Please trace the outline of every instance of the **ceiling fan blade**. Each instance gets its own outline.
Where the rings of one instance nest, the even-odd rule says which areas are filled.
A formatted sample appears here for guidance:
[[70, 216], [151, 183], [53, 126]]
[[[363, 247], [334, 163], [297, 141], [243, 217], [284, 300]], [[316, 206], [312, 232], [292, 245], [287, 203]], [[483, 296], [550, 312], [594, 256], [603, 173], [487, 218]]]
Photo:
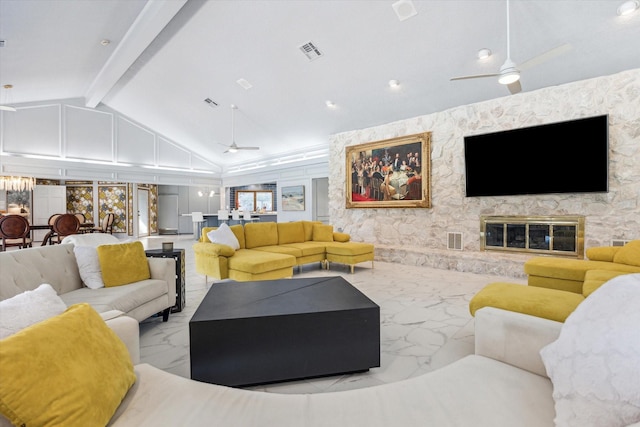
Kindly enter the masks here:
[[487, 74], [473, 75], [454, 77], [449, 80], [452, 81], [457, 80], [472, 79], [478, 78], [493, 77], [501, 75], [497, 73], [493, 73], [491, 74]]
[[573, 48], [571, 44], [565, 43], [539, 55], [532, 58], [524, 62], [519, 65], [520, 70], [523, 70], [534, 67], [552, 59], [565, 53], [569, 51]]
[[520, 80], [519, 80], [515, 82], [507, 85], [508, 89], [509, 90], [511, 94], [515, 94], [521, 91], [522, 89], [521, 85]]
[[258, 150], [261, 148], [259, 147], [249, 147], [239, 146], [235, 148], [239, 150]]

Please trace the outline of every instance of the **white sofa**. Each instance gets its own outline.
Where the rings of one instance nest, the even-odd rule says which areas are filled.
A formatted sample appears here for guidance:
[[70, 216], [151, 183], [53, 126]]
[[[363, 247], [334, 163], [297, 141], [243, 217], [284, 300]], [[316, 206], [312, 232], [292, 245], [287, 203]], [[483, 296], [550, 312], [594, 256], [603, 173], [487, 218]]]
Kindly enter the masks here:
[[[168, 373], [146, 364], [139, 364], [139, 324], [135, 319], [123, 316], [106, 321], [125, 344], [134, 365], [135, 380], [110, 416], [109, 426], [139, 427], [143, 426], [318, 427], [460, 426], [487, 427], [569, 426], [594, 427], [640, 426], [640, 388], [637, 381], [640, 375], [640, 338], [637, 327], [640, 322], [640, 273], [623, 282], [623, 275], [602, 286], [581, 304], [564, 323], [485, 306], [476, 312], [475, 329], [475, 353], [428, 374], [395, 383], [342, 392], [288, 395], [245, 390], [198, 382]], [[29, 352], [37, 364], [46, 363], [49, 353]], [[60, 393], [79, 392], [72, 384], [58, 383]], [[35, 377], [30, 384], [39, 390], [42, 386], [41, 377]], [[12, 344], [25, 341], [28, 334], [25, 330]], [[67, 352], [74, 344], [69, 341], [59, 345]], [[74, 359], [68, 359], [69, 368], [78, 362]], [[9, 425], [0, 416], [0, 426]]]
[[[244, 390], [198, 382], [168, 373], [147, 364], [136, 364], [135, 369], [138, 378], [111, 420], [111, 426], [260, 426], [296, 427], [319, 426], [335, 427], [444, 426], [520, 426], [553, 426], [554, 408], [551, 385], [539, 355], [539, 349], [557, 338], [562, 323], [487, 307], [476, 313], [476, 353], [431, 373], [399, 382], [351, 391], [298, 395], [288, 395]], [[123, 333], [136, 363], [136, 322], [121, 321], [119, 334]]]
[[81, 278], [72, 244], [94, 244], [119, 243], [118, 239], [108, 234], [76, 235], [73, 239], [65, 238], [64, 244], [9, 251], [0, 253], [0, 300], [5, 300], [25, 291], [34, 289], [44, 283], [49, 283], [68, 306], [81, 302], [87, 302], [99, 313], [117, 309], [140, 322], [162, 311], [165, 322], [168, 318], [170, 309], [176, 302], [175, 267], [174, 259], [147, 258], [151, 275], [150, 279], [121, 286], [93, 289], [84, 286]]

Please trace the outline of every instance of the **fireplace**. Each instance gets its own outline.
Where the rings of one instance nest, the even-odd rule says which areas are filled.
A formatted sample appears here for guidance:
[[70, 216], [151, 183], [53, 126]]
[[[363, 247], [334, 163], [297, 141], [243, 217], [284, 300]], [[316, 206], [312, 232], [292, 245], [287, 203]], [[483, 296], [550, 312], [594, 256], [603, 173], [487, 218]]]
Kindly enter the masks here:
[[584, 255], [584, 216], [481, 216], [481, 250], [524, 252], [547, 255], [566, 256], [582, 259]]

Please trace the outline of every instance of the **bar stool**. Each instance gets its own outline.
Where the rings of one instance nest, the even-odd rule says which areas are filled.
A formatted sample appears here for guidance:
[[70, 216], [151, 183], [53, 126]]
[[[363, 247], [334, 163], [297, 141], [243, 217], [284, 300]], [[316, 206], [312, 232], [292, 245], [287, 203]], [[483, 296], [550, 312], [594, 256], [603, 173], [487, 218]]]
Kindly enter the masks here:
[[218, 221], [218, 225], [219, 227], [222, 223], [226, 223], [229, 219], [229, 212], [226, 210], [218, 210], [218, 214], [217, 217]]
[[202, 212], [192, 212], [193, 231], [195, 240], [199, 240], [200, 238], [202, 228], [204, 223], [204, 219], [203, 214]]

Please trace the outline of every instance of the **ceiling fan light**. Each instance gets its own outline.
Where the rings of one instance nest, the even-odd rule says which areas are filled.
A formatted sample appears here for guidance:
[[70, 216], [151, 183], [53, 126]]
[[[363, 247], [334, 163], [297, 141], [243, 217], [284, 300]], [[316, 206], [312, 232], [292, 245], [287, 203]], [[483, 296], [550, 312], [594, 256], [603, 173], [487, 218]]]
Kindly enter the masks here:
[[520, 75], [519, 71], [515, 70], [511, 71], [509, 71], [501, 74], [498, 80], [500, 84], [507, 85], [511, 84], [519, 80], [520, 79]]
[[627, 0], [620, 5], [617, 10], [617, 14], [620, 16], [628, 15], [632, 13], [640, 7], [640, 1], [636, 0]]
[[228, 152], [232, 153], [236, 153], [238, 151], [237, 148], [233, 147], [230, 147], [228, 150]]

